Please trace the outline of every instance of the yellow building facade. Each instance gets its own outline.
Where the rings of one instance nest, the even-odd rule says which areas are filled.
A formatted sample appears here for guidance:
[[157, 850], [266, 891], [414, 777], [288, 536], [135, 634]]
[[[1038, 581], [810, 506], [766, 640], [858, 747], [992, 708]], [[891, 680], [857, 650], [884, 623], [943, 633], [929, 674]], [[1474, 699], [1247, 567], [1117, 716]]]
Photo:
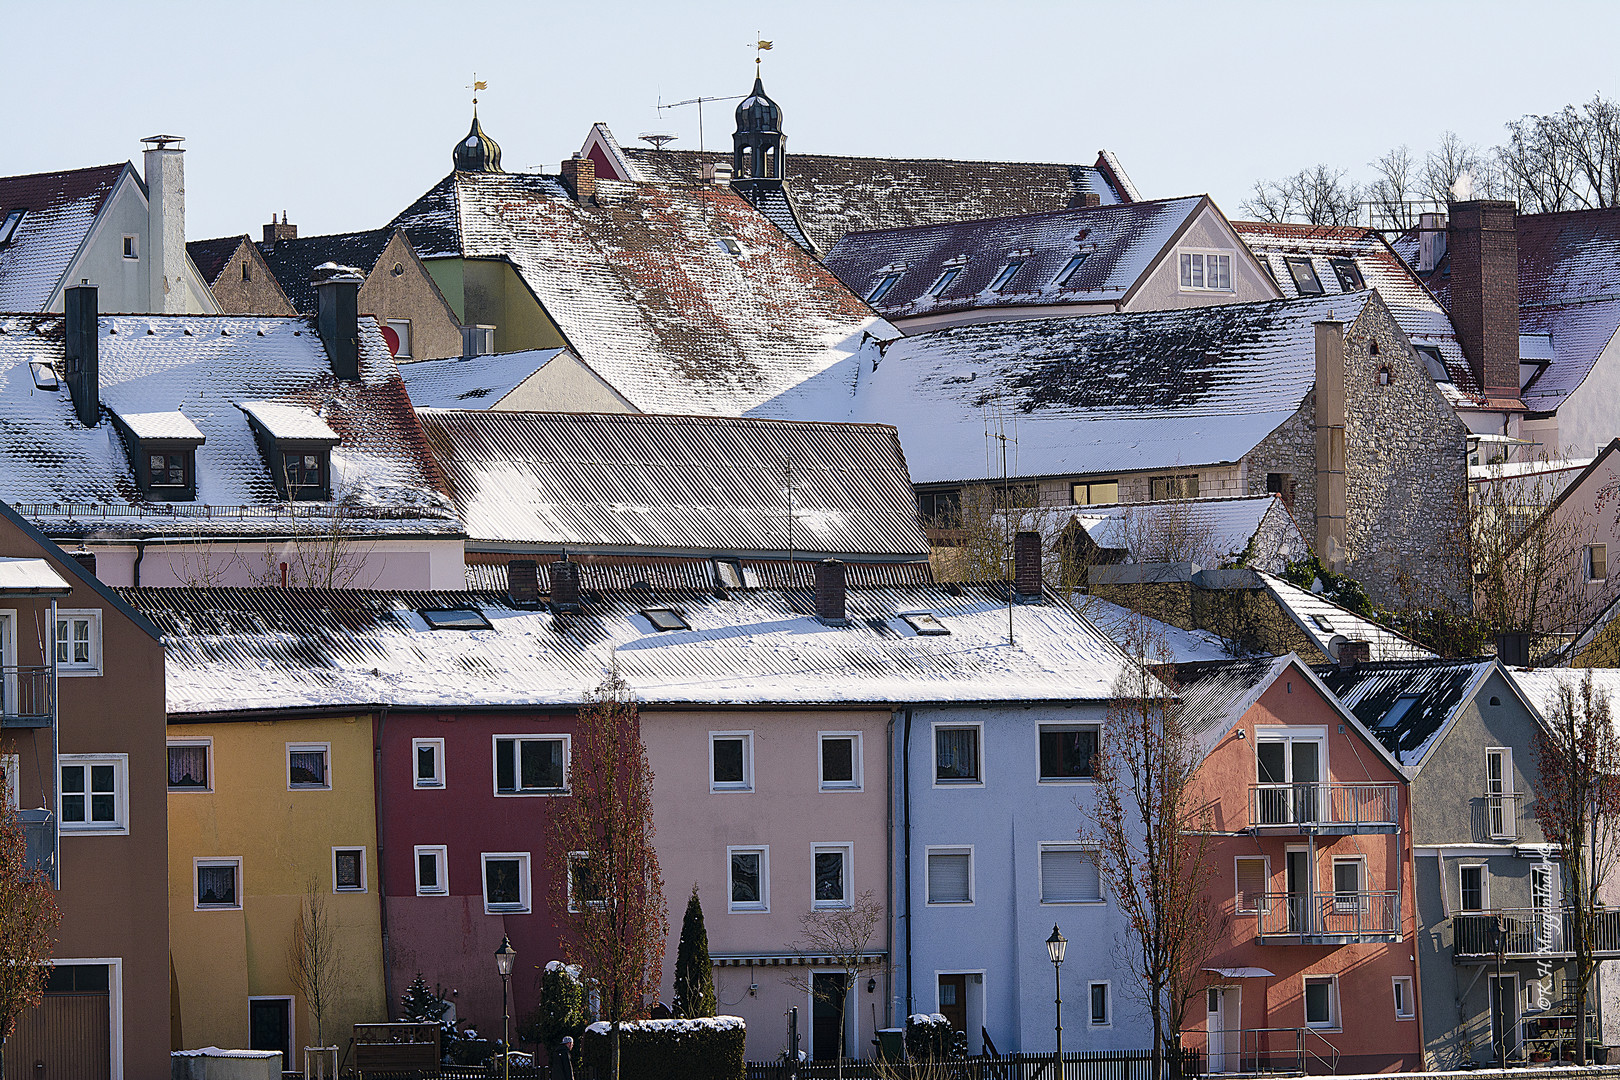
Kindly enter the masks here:
[[303, 1068], [303, 1047], [319, 1045], [314, 1015], [295, 981], [290, 956], [297, 926], [313, 895], [331, 928], [336, 960], [320, 1025], [320, 1041], [346, 1048], [355, 1023], [386, 1020], [371, 717], [363, 715], [328, 719], [172, 723], [168, 726], [170, 923], [174, 1047], [277, 1048], [289, 1054], [285, 1068]]

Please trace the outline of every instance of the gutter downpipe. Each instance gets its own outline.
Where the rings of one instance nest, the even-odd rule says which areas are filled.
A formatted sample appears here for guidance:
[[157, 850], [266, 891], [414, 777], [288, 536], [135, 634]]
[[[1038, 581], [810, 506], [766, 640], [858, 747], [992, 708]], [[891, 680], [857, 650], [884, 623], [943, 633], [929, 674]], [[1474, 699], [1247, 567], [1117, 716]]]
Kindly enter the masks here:
[[906, 1013], [908, 1017], [914, 1011], [912, 967], [912, 858], [910, 838], [910, 809], [909, 805], [910, 785], [909, 757], [913, 711], [907, 707], [904, 715], [901, 786], [902, 800], [903, 881], [904, 887]]
[[893, 975], [894, 923], [894, 875], [893, 870], [895, 813], [894, 808], [894, 765], [893, 740], [897, 710], [891, 709], [887, 727], [890, 751], [887, 755], [887, 826], [886, 831], [887, 901], [886, 938], [885, 949], [890, 967], [890, 975], [886, 989], [886, 1004], [885, 1026], [893, 1027], [893, 1006], [895, 995]]
[[388, 705], [382, 705], [375, 715], [374, 738], [374, 796], [377, 834], [378, 902], [383, 971], [386, 1000], [388, 1004], [388, 1015], [393, 1016], [394, 990], [392, 979], [390, 936], [388, 923], [385, 863], [384, 826], [382, 751], [382, 732], [389, 710]]
[[141, 584], [140, 576], [141, 572], [141, 566], [144, 556], [146, 541], [138, 541], [135, 543], [136, 555], [133, 565], [133, 572], [132, 585], [139, 588]]
[[52, 597], [50, 604], [50, 617], [49, 630], [45, 643], [51, 659], [52, 759], [52, 790], [51, 813], [54, 819], [54, 826], [52, 830], [53, 848], [52, 876], [54, 888], [59, 891], [61, 886], [60, 847], [60, 761], [59, 738], [61, 715], [58, 666], [56, 645], [58, 606], [56, 598]]

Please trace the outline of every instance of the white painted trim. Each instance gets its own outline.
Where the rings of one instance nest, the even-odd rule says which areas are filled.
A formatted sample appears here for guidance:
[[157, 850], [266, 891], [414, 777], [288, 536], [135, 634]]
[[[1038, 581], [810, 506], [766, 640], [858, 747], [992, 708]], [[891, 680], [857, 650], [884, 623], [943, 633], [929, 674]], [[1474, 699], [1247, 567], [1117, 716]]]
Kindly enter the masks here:
[[[711, 730], [708, 734], [708, 765], [709, 789], [711, 793], [733, 793], [754, 791], [754, 756], [753, 752], [754, 732], [750, 730]], [[743, 746], [743, 778], [741, 783], [729, 781], [721, 782], [716, 780], [714, 751], [716, 740], [741, 739]]]
[[[937, 789], [984, 788], [987, 778], [987, 766], [982, 721], [937, 721], [930, 724], [930, 760], [932, 786]], [[976, 730], [976, 751], [978, 774], [977, 780], [940, 780], [937, 735], [941, 728], [953, 730], [970, 729]]]
[[[741, 913], [767, 913], [770, 909], [769, 845], [728, 845], [726, 850], [723, 879], [726, 884], [727, 908], [728, 912]], [[734, 853], [756, 853], [760, 855], [760, 899], [758, 903], [737, 902], [732, 899], [732, 857]]]
[[292, 995], [249, 995], [248, 1000], [248, 1042], [252, 1042], [252, 1002], [257, 1001], [284, 1001], [288, 1002], [287, 1011], [287, 1055], [284, 1064], [290, 1067], [295, 1061], [294, 1055], [297, 1038], [298, 1015], [296, 997]]
[[[1320, 1032], [1342, 1032], [1343, 1026], [1342, 1000], [1340, 996], [1339, 973], [1302, 973], [1301, 991], [1302, 1023], [1305, 1028]], [[1310, 983], [1325, 980], [1331, 981], [1330, 1012], [1330, 1023], [1325, 1025], [1310, 1023], [1307, 1012], [1308, 1008], [1305, 989]]]
[[[1087, 1009], [1087, 1026], [1094, 1029], [1101, 1028], [1111, 1028], [1114, 1011], [1114, 1003], [1111, 987], [1111, 980], [1090, 980], [1088, 984]], [[1093, 988], [1100, 985], [1107, 988], [1105, 996], [1106, 1006], [1106, 1020], [1099, 1022], [1095, 1020], [1092, 1008], [1091, 994]]]
[[[59, 834], [64, 835], [128, 835], [130, 831], [128, 817], [129, 757], [127, 753], [81, 753], [77, 754], [59, 754], [57, 760], [57, 819], [60, 824]], [[108, 826], [95, 824], [90, 821], [92, 793], [90, 786], [90, 765], [110, 763], [115, 766], [115, 824]], [[67, 765], [83, 765], [86, 771], [84, 796], [86, 820], [81, 824], [67, 822], [62, 812], [62, 803], [65, 796], [61, 779], [61, 769]]]
[[[1392, 976], [1392, 1003], [1395, 1008], [1395, 1019], [1401, 1022], [1416, 1020], [1416, 1013], [1414, 996], [1415, 992], [1415, 977], [1409, 976]], [[1399, 1000], [1396, 989], [1401, 983], [1405, 983], [1408, 1011], [1403, 1014], [1399, 1008]]]
[[[811, 843], [811, 906], [813, 910], [843, 909], [852, 907], [856, 893], [853, 880], [854, 875], [853, 842]], [[836, 901], [821, 901], [815, 897], [816, 879], [815, 864], [816, 856], [824, 853], [837, 853], [843, 855], [843, 899]]]
[[1102, 723], [1063, 722], [1038, 723], [1037, 732], [1035, 761], [1036, 769], [1036, 783], [1048, 785], [1095, 785], [1095, 777], [1047, 777], [1043, 775], [1041, 763], [1041, 735], [1048, 730], [1061, 731], [1090, 728], [1096, 730], [1099, 752], [1101, 748]]
[[[443, 790], [447, 785], [445, 747], [445, 740], [441, 738], [417, 738], [412, 740], [412, 745], [410, 769], [414, 788]], [[435, 778], [427, 781], [422, 780], [417, 771], [419, 749], [425, 746], [430, 747], [434, 749]]]
[[[448, 845], [416, 845], [413, 850], [413, 872], [415, 879], [417, 896], [449, 896], [448, 873]], [[423, 890], [420, 873], [420, 859], [422, 854], [434, 854], [438, 881], [437, 889]]]
[[[242, 857], [222, 856], [218, 857], [194, 857], [191, 883], [193, 887], [194, 911], [239, 911], [243, 909], [243, 886]], [[216, 867], [229, 865], [234, 867], [236, 901], [234, 905], [201, 904], [198, 888], [198, 870], [204, 866]]]
[[1237, 870], [1237, 863], [1247, 860], [1258, 860], [1264, 864], [1264, 874], [1267, 888], [1261, 891], [1266, 892], [1269, 887], [1271, 872], [1269, 854], [1250, 855], [1238, 855], [1233, 857], [1235, 913], [1240, 914], [1255, 914], [1259, 913], [1259, 908], [1245, 908], [1238, 890], [1239, 876]]
[[123, 1080], [124, 1073], [122, 957], [72, 958], [53, 957], [51, 962], [57, 966], [104, 966], [109, 968], [109, 1018], [110, 1072], [111, 1080]]
[[203, 737], [199, 738], [179, 738], [167, 740], [165, 766], [167, 773], [167, 748], [186, 748], [205, 747], [205, 760], [206, 782], [202, 787], [180, 787], [168, 786], [167, 790], [171, 793], [213, 793], [215, 789], [214, 784], [214, 768], [213, 737]]
[[[1239, 262], [1238, 249], [1220, 249], [1216, 248], [1178, 245], [1174, 252], [1174, 276], [1177, 283], [1177, 291], [1187, 293], [1213, 293], [1221, 295], [1231, 295], [1236, 293], [1236, 287], [1230, 283], [1233, 278], [1232, 272]], [[1181, 280], [1180, 264], [1182, 255], [1197, 255], [1205, 257], [1202, 276], [1206, 284], [1201, 285], [1183, 284]], [[1207, 256], [1223, 256], [1229, 259], [1228, 275], [1229, 285], [1225, 288], [1208, 286]]]
[[[526, 914], [533, 911], [532, 890], [532, 873], [531, 852], [482, 852], [480, 860], [480, 884], [484, 914], [491, 915]], [[517, 905], [500, 905], [492, 908], [488, 893], [487, 863], [493, 859], [501, 860], [516, 859], [520, 865], [519, 900]]]
[[[808, 972], [808, 985], [813, 988], [815, 975], [841, 975], [847, 978], [844, 1017], [845, 1025], [844, 1038], [844, 1049], [846, 1056], [858, 1056], [850, 1051], [858, 1051], [861, 1045], [859, 1036], [860, 1024], [859, 976], [845, 969], [812, 968]], [[816, 997], [812, 990], [807, 992], [809, 1007], [805, 1016], [809, 1020], [805, 1043], [809, 1060], [815, 1060], [814, 1031], [814, 1012]]]
[[[817, 750], [817, 764], [818, 790], [825, 792], [858, 792], [864, 790], [863, 731], [819, 731], [818, 735]], [[823, 770], [825, 760], [823, 744], [826, 739], [850, 738], [853, 742], [852, 751], [852, 781], [826, 781]]]
[[[1491, 911], [1490, 896], [1490, 877], [1488, 864], [1483, 863], [1469, 862], [1458, 864], [1458, 901], [1457, 912], [1469, 914]], [[1468, 869], [1478, 869], [1480, 873], [1481, 889], [1481, 906], [1477, 909], [1467, 909], [1462, 906], [1463, 900], [1462, 873]]]
[[[957, 908], [970, 907], [976, 905], [975, 858], [974, 844], [965, 845], [926, 845], [924, 852], [923, 883], [925, 907], [946, 907]], [[934, 901], [929, 898], [928, 861], [935, 853], [943, 855], [964, 854], [968, 855], [968, 899], [964, 901]]]
[[[331, 746], [330, 742], [286, 742], [285, 773], [288, 791], [319, 791], [332, 789], [332, 761]], [[324, 785], [302, 784], [294, 785], [291, 776], [291, 757], [294, 752], [307, 753], [321, 751], [324, 756], [324, 777], [325, 781]]]
[[20, 754], [8, 753], [0, 756], [0, 768], [6, 787], [6, 801], [13, 813], [20, 808]]
[[[496, 734], [491, 737], [492, 767], [491, 779], [493, 795], [497, 798], [538, 798], [564, 796], [570, 794], [571, 766], [571, 735], [564, 733], [522, 733], [518, 734]], [[559, 789], [545, 789], [523, 790], [520, 785], [509, 791], [502, 791], [499, 787], [499, 745], [502, 740], [511, 740], [515, 743], [557, 741], [562, 741], [562, 776], [563, 786]], [[513, 745], [513, 777], [515, 786], [521, 784], [521, 746]]]
[[[12, 673], [5, 676], [4, 685], [4, 700], [8, 702], [17, 702], [20, 689], [15, 669], [17, 665], [16, 644], [17, 609], [0, 609], [0, 667], [12, 669]], [[49, 664], [50, 658], [48, 654], [44, 659], [45, 664]], [[54, 641], [50, 647], [54, 649]]]
[[[936, 969], [933, 978], [935, 1014], [941, 1011], [939, 999], [939, 981], [941, 976], [949, 976], [960, 975], [969, 977], [967, 985], [979, 985], [979, 1009], [982, 1015], [988, 1011], [989, 994], [986, 988], [986, 979], [989, 973], [987, 969]], [[965, 1026], [971, 1028], [971, 1023], [967, 1022], [968, 1003], [964, 1000], [963, 1005]], [[972, 1032], [967, 1031], [970, 1050], [976, 1040]]]
[[[332, 850], [332, 888], [334, 894], [362, 894], [369, 891], [369, 885], [367, 849], [364, 845], [333, 845]], [[340, 887], [337, 882], [337, 857], [339, 852], [359, 852], [360, 887], [349, 887]]]
[[[1075, 841], [1039, 841], [1037, 847], [1037, 896], [1039, 905], [1071, 907], [1098, 906], [1107, 904], [1100, 862], [1100, 848], [1098, 844]], [[1097, 899], [1085, 900], [1064, 900], [1050, 901], [1045, 899], [1044, 874], [1041, 857], [1047, 850], [1060, 850], [1089, 852], [1098, 863], [1099, 895]]]
[[[56, 623], [74, 619], [84, 618], [89, 620], [89, 640], [91, 659], [87, 665], [79, 666], [62, 662], [57, 663], [58, 676], [62, 678], [73, 677], [97, 677], [103, 674], [104, 655], [103, 650], [103, 624], [101, 609], [57, 608]], [[57, 644], [56, 629], [53, 625], [49, 646], [54, 657]], [[71, 646], [71, 634], [69, 640]]]

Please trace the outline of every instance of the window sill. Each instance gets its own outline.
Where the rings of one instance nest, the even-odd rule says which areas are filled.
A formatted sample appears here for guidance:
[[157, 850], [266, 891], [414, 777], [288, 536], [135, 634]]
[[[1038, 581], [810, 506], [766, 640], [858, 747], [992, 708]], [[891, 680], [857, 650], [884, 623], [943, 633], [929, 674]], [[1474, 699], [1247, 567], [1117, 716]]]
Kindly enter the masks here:
[[1039, 778], [1038, 783], [1045, 784], [1074, 784], [1095, 785], [1095, 777], [1043, 777]]
[[330, 785], [321, 785], [310, 784], [306, 785], [289, 785], [288, 791], [328, 791], [332, 790]]
[[443, 889], [431, 890], [426, 890], [418, 889], [416, 895], [421, 897], [448, 896], [448, 891]]
[[521, 904], [486, 904], [484, 909], [486, 915], [526, 914], [531, 912], [529, 906]]
[[445, 786], [443, 782], [426, 782], [418, 781], [413, 786], [417, 789], [443, 789]]
[[959, 908], [975, 906], [975, 902], [971, 900], [965, 901], [931, 901], [925, 901], [925, 907], [955, 907]]
[[728, 906], [728, 913], [745, 914], [756, 914], [769, 913], [769, 908], [765, 906]]
[[818, 790], [824, 793], [845, 792], [859, 792], [863, 790], [862, 785], [854, 784], [835, 783], [833, 784], [822, 784]]
[[214, 793], [212, 787], [190, 786], [172, 787], [167, 788], [168, 793]]
[[499, 798], [511, 797], [516, 798], [543, 797], [550, 797], [565, 796], [569, 794], [568, 789], [538, 789], [529, 791], [507, 790], [497, 790], [494, 795]]
[[751, 786], [744, 787], [738, 786], [719, 786], [711, 785], [710, 793], [752, 793], [755, 789]]
[[74, 835], [128, 835], [129, 830], [127, 825], [81, 825], [62, 823], [59, 830], [61, 836]]
[[1042, 906], [1091, 907], [1101, 907], [1107, 905], [1107, 901], [1101, 898], [1096, 899], [1078, 900], [1065, 901], [1061, 900], [1040, 900], [1038, 904]]
[[218, 911], [241, 911], [242, 907], [239, 905], [195, 905], [194, 910], [199, 912]]
[[103, 672], [100, 666], [74, 667], [63, 666], [59, 664], [57, 668], [57, 674], [59, 678], [80, 677], [90, 677], [101, 676]]
[[944, 779], [936, 778], [933, 786], [946, 788], [961, 787], [984, 787], [984, 781], [980, 779]]
[[335, 894], [366, 894], [369, 890], [363, 887], [337, 887], [333, 890]]

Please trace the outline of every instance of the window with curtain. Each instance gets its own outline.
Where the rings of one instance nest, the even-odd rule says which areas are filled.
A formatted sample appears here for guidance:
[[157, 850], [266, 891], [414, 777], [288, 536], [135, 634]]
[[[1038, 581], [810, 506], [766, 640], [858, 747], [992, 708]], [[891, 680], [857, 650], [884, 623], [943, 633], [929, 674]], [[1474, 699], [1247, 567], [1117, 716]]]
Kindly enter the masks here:
[[936, 749], [936, 782], [980, 782], [979, 753], [979, 729], [975, 727], [941, 727], [935, 729]]
[[204, 745], [172, 745], [168, 747], [169, 788], [173, 790], [186, 790], [205, 789], [209, 788], [208, 763], [208, 747]]

